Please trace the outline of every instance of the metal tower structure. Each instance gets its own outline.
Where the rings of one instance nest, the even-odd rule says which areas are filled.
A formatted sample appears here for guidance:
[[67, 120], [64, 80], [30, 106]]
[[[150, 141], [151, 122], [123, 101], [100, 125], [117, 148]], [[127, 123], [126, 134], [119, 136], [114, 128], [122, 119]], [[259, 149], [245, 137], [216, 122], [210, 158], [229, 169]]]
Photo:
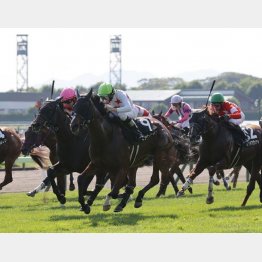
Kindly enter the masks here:
[[110, 38], [110, 72], [109, 77], [110, 83], [113, 85], [117, 85], [115, 84], [121, 85], [122, 81], [122, 73], [121, 54], [121, 35], [115, 35]]
[[17, 77], [16, 86], [17, 92], [19, 92], [24, 91], [27, 87], [28, 89], [28, 36], [29, 35], [19, 34], [17, 36]]

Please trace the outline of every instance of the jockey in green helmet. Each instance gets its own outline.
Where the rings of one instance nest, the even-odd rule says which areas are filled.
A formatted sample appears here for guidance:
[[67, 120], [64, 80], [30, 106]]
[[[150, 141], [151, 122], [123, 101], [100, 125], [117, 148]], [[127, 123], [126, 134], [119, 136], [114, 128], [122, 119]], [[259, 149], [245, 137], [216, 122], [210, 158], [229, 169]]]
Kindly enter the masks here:
[[99, 86], [98, 90], [98, 94], [105, 105], [106, 110], [112, 112], [116, 115], [135, 133], [136, 137], [139, 142], [144, 140], [144, 136], [138, 128], [135, 122], [134, 123], [134, 118], [136, 118], [138, 114], [138, 110], [133, 103], [133, 102], [127, 94], [122, 90], [116, 89], [109, 83], [103, 83]]

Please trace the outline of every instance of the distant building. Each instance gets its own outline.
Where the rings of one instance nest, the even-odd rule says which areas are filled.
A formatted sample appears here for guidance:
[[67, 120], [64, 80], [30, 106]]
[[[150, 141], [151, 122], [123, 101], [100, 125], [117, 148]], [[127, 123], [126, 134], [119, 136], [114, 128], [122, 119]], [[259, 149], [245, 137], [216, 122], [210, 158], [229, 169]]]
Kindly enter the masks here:
[[45, 100], [50, 94], [37, 93], [17, 92], [9, 92], [7, 93], [0, 93], [0, 115], [15, 114], [27, 114], [28, 110], [35, 107], [37, 102], [37, 101], [41, 101], [43, 99]]
[[170, 101], [172, 96], [179, 93], [182, 90], [176, 89], [174, 90], [128, 90], [127, 92], [128, 96], [132, 99], [134, 103], [142, 106], [150, 110], [156, 105], [161, 104], [161, 103], [167, 105], [165, 106], [170, 106]]

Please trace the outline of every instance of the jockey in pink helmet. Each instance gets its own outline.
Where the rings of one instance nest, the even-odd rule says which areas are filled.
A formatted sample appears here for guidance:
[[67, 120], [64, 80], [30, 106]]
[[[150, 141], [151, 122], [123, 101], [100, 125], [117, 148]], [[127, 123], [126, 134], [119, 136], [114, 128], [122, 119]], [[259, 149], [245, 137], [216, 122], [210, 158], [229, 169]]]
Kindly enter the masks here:
[[61, 102], [63, 103], [64, 111], [68, 113], [70, 115], [72, 114], [73, 106], [75, 103], [77, 99], [77, 96], [74, 88], [70, 87], [66, 87], [68, 88], [65, 88], [61, 91], [60, 96], [62, 98]]

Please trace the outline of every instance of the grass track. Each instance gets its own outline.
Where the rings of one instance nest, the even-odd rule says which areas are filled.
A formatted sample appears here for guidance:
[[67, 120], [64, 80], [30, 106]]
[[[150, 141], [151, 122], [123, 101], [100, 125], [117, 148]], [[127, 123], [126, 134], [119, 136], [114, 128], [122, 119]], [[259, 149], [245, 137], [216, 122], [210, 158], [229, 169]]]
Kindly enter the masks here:
[[[179, 199], [175, 198], [172, 189], [169, 188], [165, 197], [159, 199], [155, 199], [156, 189], [149, 192], [144, 199], [143, 206], [139, 209], [133, 208], [134, 200], [130, 202], [122, 213], [114, 213], [113, 210], [118, 202], [117, 200], [113, 200], [111, 210], [106, 212], [101, 211], [104, 197], [108, 191], [103, 190], [91, 209], [91, 213], [87, 215], [79, 211], [79, 205], [77, 201], [77, 192], [67, 192], [67, 201], [65, 209], [60, 207], [53, 193], [40, 193], [34, 198], [29, 198], [23, 193], [9, 194], [11, 193], [0, 194], [0, 233], [7, 233], [12, 232], [17, 233], [21, 232], [74, 233], [150, 233], [213, 233], [262, 232], [262, 205], [259, 201], [259, 191], [257, 187], [249, 199], [246, 207], [240, 207], [242, 201], [245, 195], [246, 187], [247, 183], [239, 183], [237, 189], [227, 192], [222, 186], [214, 187], [214, 192], [215, 202], [211, 205], [207, 205], [205, 202], [207, 191], [207, 185], [195, 184], [193, 188], [194, 195], [187, 193], [185, 197]], [[138, 187], [134, 194], [134, 199], [138, 191]]]

